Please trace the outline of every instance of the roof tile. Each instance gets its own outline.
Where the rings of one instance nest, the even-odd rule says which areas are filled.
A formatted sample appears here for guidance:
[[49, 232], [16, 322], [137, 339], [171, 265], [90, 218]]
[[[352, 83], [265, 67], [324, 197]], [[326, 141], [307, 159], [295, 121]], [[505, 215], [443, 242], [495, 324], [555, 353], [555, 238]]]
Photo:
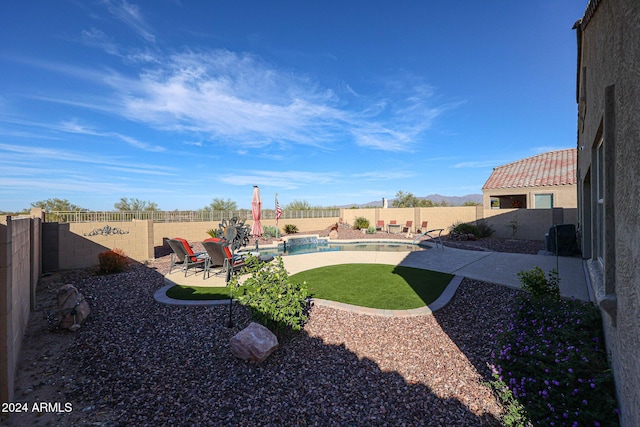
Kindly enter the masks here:
[[577, 183], [577, 148], [548, 152], [496, 167], [482, 189], [516, 188], [538, 186], [572, 185]]

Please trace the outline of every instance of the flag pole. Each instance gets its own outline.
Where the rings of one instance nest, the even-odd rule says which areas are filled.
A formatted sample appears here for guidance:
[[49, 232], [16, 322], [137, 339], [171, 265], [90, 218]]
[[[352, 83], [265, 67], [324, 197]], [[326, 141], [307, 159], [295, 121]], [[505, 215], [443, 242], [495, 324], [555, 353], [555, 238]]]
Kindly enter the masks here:
[[279, 194], [275, 193], [275, 201], [276, 219], [276, 241], [279, 239], [278, 234], [279, 232], [278, 227], [278, 223], [279, 219], [277, 211], [278, 209], [278, 195]]

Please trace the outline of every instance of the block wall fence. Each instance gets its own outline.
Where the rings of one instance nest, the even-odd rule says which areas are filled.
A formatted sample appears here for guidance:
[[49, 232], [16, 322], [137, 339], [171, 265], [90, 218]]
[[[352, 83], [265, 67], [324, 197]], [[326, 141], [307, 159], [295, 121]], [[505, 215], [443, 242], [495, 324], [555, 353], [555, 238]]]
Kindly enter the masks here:
[[[134, 220], [123, 222], [45, 223], [43, 229], [43, 263], [45, 271], [83, 268], [98, 264], [98, 253], [119, 247], [134, 261], [144, 262], [154, 259], [156, 248], [165, 247], [167, 238], [182, 237], [191, 242], [200, 241], [210, 237], [206, 231], [218, 228], [220, 222], [154, 222], [150, 220]], [[456, 206], [458, 207], [340, 209], [340, 217], [306, 218], [280, 220], [278, 225], [281, 231], [286, 223], [297, 225], [300, 234], [326, 229], [339, 221], [352, 225], [357, 217], [367, 218], [374, 227], [380, 219], [387, 225], [393, 220], [398, 224], [406, 225], [407, 221], [412, 221], [412, 232], [421, 227], [422, 221], [428, 221], [427, 229], [443, 228], [446, 235], [450, 226], [457, 222], [474, 223], [483, 219], [495, 230], [494, 237], [534, 240], [544, 240], [544, 235], [553, 224], [576, 223], [576, 209], [505, 209], [497, 210], [485, 209], [481, 206]], [[262, 226], [275, 226], [275, 219], [261, 220]], [[513, 233], [513, 223], [517, 224], [517, 233]], [[251, 225], [253, 220], [247, 219], [246, 224]]]
[[41, 232], [42, 218], [18, 218], [6, 217], [6, 220], [0, 221], [0, 402], [12, 402], [14, 393], [15, 373], [24, 334], [28, 323], [31, 310], [35, 309], [35, 292], [38, 281], [41, 275]]

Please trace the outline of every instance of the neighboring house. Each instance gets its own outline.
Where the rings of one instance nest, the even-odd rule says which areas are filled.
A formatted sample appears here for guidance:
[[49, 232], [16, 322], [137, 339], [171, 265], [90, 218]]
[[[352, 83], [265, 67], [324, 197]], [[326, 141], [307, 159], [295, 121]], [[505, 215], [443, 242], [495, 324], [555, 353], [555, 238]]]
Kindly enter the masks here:
[[640, 0], [590, 0], [583, 17], [575, 25], [578, 44], [577, 85], [578, 119], [578, 213], [581, 231], [580, 241], [590, 278], [595, 301], [601, 309], [607, 345], [611, 358], [623, 426], [640, 426], [640, 165]]
[[565, 149], [540, 154], [494, 168], [493, 172], [482, 188], [483, 194], [483, 205], [485, 209], [500, 209], [523, 208], [533, 209], [561, 207], [566, 208], [577, 208], [577, 202], [576, 168], [577, 162], [576, 149]]

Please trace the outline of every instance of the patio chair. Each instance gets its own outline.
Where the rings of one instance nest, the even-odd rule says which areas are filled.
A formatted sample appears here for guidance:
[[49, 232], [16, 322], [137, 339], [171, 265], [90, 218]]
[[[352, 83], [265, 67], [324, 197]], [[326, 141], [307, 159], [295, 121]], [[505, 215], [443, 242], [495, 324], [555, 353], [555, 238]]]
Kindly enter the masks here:
[[376, 231], [383, 231], [385, 226], [384, 221], [385, 220], [378, 220], [377, 222]]
[[171, 273], [174, 266], [181, 264], [185, 272], [185, 278], [187, 275], [189, 268], [195, 268], [199, 267], [204, 269], [206, 258], [205, 253], [203, 252], [194, 253], [191, 247], [185, 239], [180, 238], [168, 239], [169, 246], [172, 248], [170, 269], [169, 274]]
[[402, 231], [403, 233], [410, 232], [411, 232], [412, 225], [413, 221], [406, 221], [406, 225], [403, 227]]
[[420, 234], [427, 230], [428, 221], [422, 221], [422, 223], [419, 229], [416, 230], [416, 233]]
[[232, 265], [234, 271], [238, 270], [244, 266], [244, 258], [237, 254], [232, 256], [231, 250], [228, 247], [221, 244], [221, 239], [217, 238], [209, 238], [202, 242], [204, 248], [208, 255], [204, 269], [203, 279], [208, 278], [213, 267], [222, 267], [215, 275], [225, 273], [227, 282], [230, 278], [231, 268]]

